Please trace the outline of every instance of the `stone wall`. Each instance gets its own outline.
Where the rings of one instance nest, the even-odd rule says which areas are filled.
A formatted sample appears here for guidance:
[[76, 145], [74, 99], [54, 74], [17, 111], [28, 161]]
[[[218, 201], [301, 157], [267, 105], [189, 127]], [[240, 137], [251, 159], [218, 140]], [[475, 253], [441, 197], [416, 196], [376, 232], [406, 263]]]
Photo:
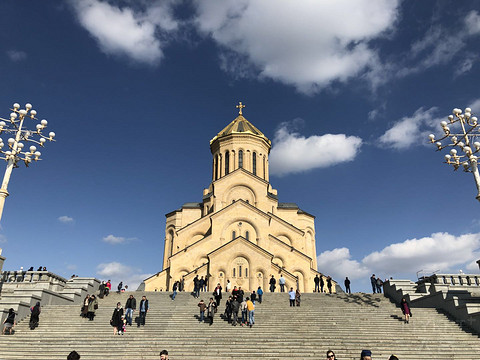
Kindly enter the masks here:
[[80, 305], [86, 294], [97, 293], [100, 281], [94, 278], [83, 278], [77, 277], [68, 280], [56, 274], [46, 271], [2, 271], [0, 281], [0, 320], [2, 323], [11, 307], [16, 311], [16, 321], [18, 322], [30, 314], [30, 308], [38, 302], [42, 305], [78, 304]]

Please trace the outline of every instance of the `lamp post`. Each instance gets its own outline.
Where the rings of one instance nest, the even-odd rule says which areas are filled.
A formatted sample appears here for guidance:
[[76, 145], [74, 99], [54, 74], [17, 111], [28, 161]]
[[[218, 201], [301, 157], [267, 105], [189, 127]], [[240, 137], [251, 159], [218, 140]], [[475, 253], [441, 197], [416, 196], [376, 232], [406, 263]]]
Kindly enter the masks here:
[[[480, 129], [477, 117], [473, 116], [470, 108], [466, 108], [463, 114], [461, 109], [455, 108], [452, 115], [448, 115], [448, 122], [443, 120], [440, 124], [444, 132], [444, 136], [436, 141], [434, 133], [429, 135], [430, 142], [435, 143], [438, 151], [451, 147], [450, 154], [445, 155], [445, 163], [452, 165], [454, 170], [458, 170], [461, 165], [464, 171], [472, 173], [477, 187], [477, 194], [476, 199], [480, 201], [480, 176], [478, 168], [478, 157], [477, 155], [480, 151]], [[442, 144], [442, 140], [447, 140], [447, 144]]]
[[[7, 161], [7, 166], [0, 190], [0, 221], [2, 216], [6, 197], [9, 195], [7, 188], [13, 168], [17, 168], [20, 161], [23, 161], [27, 168], [31, 162], [40, 160], [41, 154], [34, 145], [30, 146], [28, 151], [23, 151], [26, 142], [34, 143], [43, 147], [46, 141], [54, 141], [55, 133], [51, 131], [46, 137], [42, 132], [46, 127], [48, 123], [45, 119], [40, 121], [36, 118], [37, 112], [33, 109], [31, 104], [27, 103], [24, 109], [21, 109], [19, 104], [15, 103], [12, 108], [9, 120], [0, 118], [0, 134], [10, 135], [7, 141], [7, 149], [3, 149], [5, 145], [2, 138], [0, 138], [0, 159]], [[36, 130], [28, 130], [26, 122], [31, 120], [37, 122], [36, 126]]]

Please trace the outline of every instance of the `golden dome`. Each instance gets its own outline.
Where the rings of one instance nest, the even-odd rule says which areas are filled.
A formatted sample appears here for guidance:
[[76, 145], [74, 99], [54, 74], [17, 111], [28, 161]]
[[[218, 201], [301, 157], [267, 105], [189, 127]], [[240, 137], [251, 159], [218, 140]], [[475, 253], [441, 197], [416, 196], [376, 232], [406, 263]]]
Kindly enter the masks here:
[[216, 135], [210, 142], [211, 145], [218, 138], [232, 134], [251, 134], [263, 138], [270, 144], [270, 140], [259, 130], [245, 118], [241, 115], [238, 115], [235, 119]]

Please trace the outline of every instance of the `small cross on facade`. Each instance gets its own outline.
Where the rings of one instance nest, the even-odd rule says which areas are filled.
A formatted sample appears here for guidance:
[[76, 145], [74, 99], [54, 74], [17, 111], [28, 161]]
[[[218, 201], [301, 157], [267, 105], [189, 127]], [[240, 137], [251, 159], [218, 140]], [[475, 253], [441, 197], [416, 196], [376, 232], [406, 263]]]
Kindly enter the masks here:
[[239, 105], [235, 105], [237, 106], [235, 107], [239, 109], [239, 115], [242, 115], [242, 109], [246, 107], [245, 105], [242, 105], [242, 102], [239, 102]]

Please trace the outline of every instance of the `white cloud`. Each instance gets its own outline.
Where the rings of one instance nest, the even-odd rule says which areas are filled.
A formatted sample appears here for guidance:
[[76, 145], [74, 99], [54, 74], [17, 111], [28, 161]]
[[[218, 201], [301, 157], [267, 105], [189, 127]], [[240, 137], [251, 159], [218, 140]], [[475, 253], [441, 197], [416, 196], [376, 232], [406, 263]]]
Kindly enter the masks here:
[[128, 289], [131, 291], [135, 291], [138, 287], [141, 282], [153, 274], [142, 273], [140, 269], [128, 266], [118, 262], [111, 262], [109, 263], [102, 263], [97, 266], [97, 274], [104, 280], [111, 280], [112, 284], [112, 290], [116, 290], [116, 288], [119, 282], [122, 281], [124, 286], [128, 284]]
[[399, 150], [405, 149], [415, 144], [422, 143], [417, 140], [420, 139], [424, 139], [423, 143], [428, 145], [428, 134], [435, 131], [436, 127], [441, 120], [435, 116], [439, 110], [435, 107], [425, 110], [422, 108], [417, 109], [413, 115], [404, 117], [394, 123], [392, 127], [385, 132], [379, 139], [379, 142], [381, 146], [387, 147]]
[[468, 13], [465, 19], [465, 25], [467, 30], [469, 34], [476, 34], [480, 33], [480, 16], [477, 11], [473, 10]]
[[337, 248], [330, 251], [323, 251], [317, 258], [318, 269], [323, 273], [331, 276], [340, 283], [342, 279], [348, 276], [351, 280], [365, 277], [369, 275], [370, 271], [368, 267], [356, 260], [352, 260], [349, 249], [344, 247], [342, 248]]
[[71, 217], [65, 215], [63, 216], [59, 216], [57, 220], [63, 223], [73, 223], [74, 221], [75, 220]]
[[466, 58], [461, 62], [459, 63], [458, 67], [454, 70], [455, 76], [459, 76], [470, 71], [474, 64], [474, 58], [473, 60], [474, 55], [472, 54], [470, 54], [470, 56]]
[[107, 243], [112, 244], [120, 244], [128, 242], [137, 240], [137, 238], [127, 238], [119, 236], [115, 236], [112, 234], [108, 234], [110, 235], [105, 236], [102, 240]]
[[343, 0], [324, 2], [313, 0], [305, 0], [298, 2], [283, 0], [266, 0], [262, 1], [234, 0], [217, 1], [213, 0], [203, 0], [194, 3], [197, 9], [196, 25], [201, 32], [213, 38], [223, 49], [234, 52], [247, 59], [252, 66], [257, 70], [260, 77], [265, 77], [293, 85], [301, 91], [309, 93], [320, 90], [335, 81], [345, 82], [352, 77], [357, 76], [376, 65], [376, 51], [369, 46], [369, 41], [380, 37], [393, 28], [398, 15], [398, 1], [382, 0], [377, 1], [361, 0], [354, 2]]
[[362, 143], [362, 139], [354, 136], [348, 136], [344, 134], [337, 134], [313, 135], [309, 137], [305, 137], [291, 130], [289, 123], [282, 123], [279, 129], [276, 131], [273, 142], [273, 147], [269, 158], [270, 170], [271, 174], [280, 176], [292, 173], [296, 173], [318, 168], [328, 167], [336, 164], [353, 160], [359, 151]]
[[476, 114], [477, 118], [480, 114], [480, 98], [479, 98], [471, 101], [471, 102], [467, 107], [471, 108], [473, 114]]
[[349, 249], [344, 247], [323, 252], [317, 258], [318, 270], [325, 274], [330, 275], [339, 282], [347, 276], [351, 279], [366, 279], [370, 274], [374, 273], [381, 277], [391, 277], [398, 278], [398, 276], [412, 280], [416, 279], [416, 272], [422, 270], [428, 273], [435, 271], [447, 273], [452, 272], [457, 273], [462, 268], [467, 271], [477, 273], [479, 272], [476, 260], [480, 259], [480, 233], [474, 233], [455, 236], [448, 233], [435, 233], [427, 237], [416, 239], [409, 239], [399, 243], [395, 243], [387, 246], [380, 251], [374, 251], [360, 260], [352, 259]]
[[8, 49], [7, 54], [11, 61], [16, 62], [25, 60], [27, 57], [27, 56], [26, 52], [17, 50], [9, 50]]
[[[396, 75], [400, 77], [419, 72], [434, 66], [450, 63], [454, 59], [458, 59], [458, 53], [465, 48], [469, 39], [473, 36], [480, 34], [480, 17], [477, 11], [471, 11], [464, 19], [463, 23], [459, 24], [456, 30], [447, 29], [440, 25], [435, 25], [430, 28], [423, 37], [413, 43], [408, 56], [409, 60], [419, 60], [414, 66], [406, 66], [398, 70]], [[471, 69], [476, 58], [475, 54], [467, 53], [462, 55], [462, 61], [460, 61], [454, 71], [455, 77], [467, 72]]]
[[361, 262], [367, 265], [373, 269], [378, 269], [385, 273], [403, 273], [412, 272], [420, 270], [430, 270], [449, 271], [479, 258], [480, 238], [480, 233], [465, 234], [460, 236], [455, 236], [448, 233], [435, 233], [430, 236], [418, 239], [408, 239], [401, 243], [397, 243], [389, 245], [379, 252], [374, 252], [366, 256]]
[[157, 64], [163, 56], [162, 48], [164, 44], [160, 38], [164, 35], [177, 29], [178, 24], [174, 19], [168, 2], [152, 2], [145, 11], [135, 11], [131, 8], [126, 7], [122, 8], [100, 0], [85, 0], [81, 1], [72, 1], [71, 3], [80, 23], [98, 43], [101, 50], [107, 54], [127, 56], [135, 61], [150, 64]]

